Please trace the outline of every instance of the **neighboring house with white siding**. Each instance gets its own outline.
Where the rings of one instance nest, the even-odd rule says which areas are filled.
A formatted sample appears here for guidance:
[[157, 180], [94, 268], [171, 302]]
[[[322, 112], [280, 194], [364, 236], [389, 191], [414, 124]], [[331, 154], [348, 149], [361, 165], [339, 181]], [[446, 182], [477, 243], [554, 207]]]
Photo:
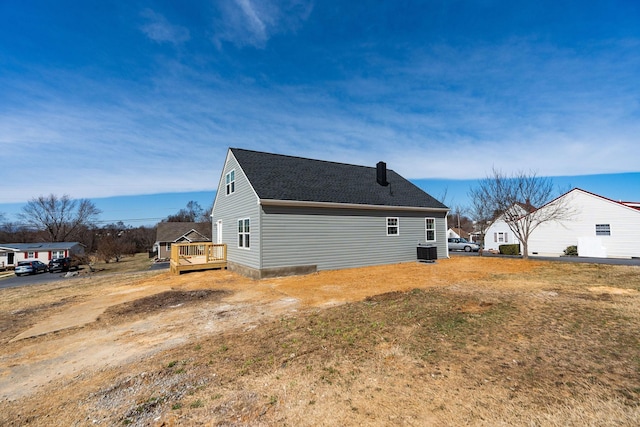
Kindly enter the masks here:
[[228, 268], [254, 278], [306, 273], [324, 270], [415, 261], [417, 244], [435, 245], [439, 259], [447, 257], [446, 218], [449, 209], [431, 196], [393, 171], [381, 161], [375, 168], [232, 148], [227, 153], [212, 212], [212, 234], [214, 243], [227, 243]]
[[13, 268], [19, 261], [30, 260], [37, 260], [47, 264], [51, 259], [67, 257], [84, 254], [84, 246], [77, 242], [53, 242], [49, 243], [8, 243], [4, 244], [0, 243], [0, 268]]
[[[574, 245], [578, 247], [578, 255], [586, 257], [619, 258], [640, 258], [640, 203], [615, 201], [578, 188], [574, 188], [558, 198], [564, 200], [574, 213], [573, 217], [569, 221], [544, 223], [534, 230], [529, 239], [529, 254], [543, 256], [560, 256], [568, 246]], [[547, 204], [538, 210], [544, 210]]]
[[468, 240], [471, 238], [470, 233], [460, 228], [457, 228], [453, 227], [455, 228], [449, 228], [447, 232], [447, 237], [450, 238], [464, 238]]
[[[483, 250], [487, 251], [498, 252], [500, 245], [509, 244], [520, 244], [520, 241], [510, 228], [505, 219], [505, 215], [501, 214], [491, 223], [485, 232]], [[511, 209], [518, 213], [518, 215], [525, 215], [533, 209], [530, 205], [520, 204], [515, 204]]]

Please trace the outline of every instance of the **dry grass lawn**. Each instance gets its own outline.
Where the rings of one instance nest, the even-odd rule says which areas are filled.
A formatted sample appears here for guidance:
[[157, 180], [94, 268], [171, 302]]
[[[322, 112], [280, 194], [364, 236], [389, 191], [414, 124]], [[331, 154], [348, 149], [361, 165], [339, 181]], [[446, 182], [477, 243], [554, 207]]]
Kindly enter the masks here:
[[640, 426], [640, 267], [563, 263], [475, 257], [456, 257], [433, 264], [413, 263], [325, 272], [304, 276], [253, 281], [226, 271], [200, 272], [173, 276], [166, 272], [143, 272], [100, 276], [0, 291], [0, 425], [272, 426], [410, 425]]

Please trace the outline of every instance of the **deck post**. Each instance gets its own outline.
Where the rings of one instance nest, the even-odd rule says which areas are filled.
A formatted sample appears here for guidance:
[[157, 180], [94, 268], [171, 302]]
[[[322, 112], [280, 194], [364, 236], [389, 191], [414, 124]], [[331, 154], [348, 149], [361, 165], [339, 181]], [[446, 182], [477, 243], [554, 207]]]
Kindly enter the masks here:
[[226, 244], [215, 244], [211, 242], [196, 242], [192, 243], [174, 243], [171, 247], [171, 252], [170, 271], [175, 274], [179, 274], [184, 271], [193, 271], [211, 269], [219, 269], [226, 268], [227, 264], [226, 257], [227, 253]]

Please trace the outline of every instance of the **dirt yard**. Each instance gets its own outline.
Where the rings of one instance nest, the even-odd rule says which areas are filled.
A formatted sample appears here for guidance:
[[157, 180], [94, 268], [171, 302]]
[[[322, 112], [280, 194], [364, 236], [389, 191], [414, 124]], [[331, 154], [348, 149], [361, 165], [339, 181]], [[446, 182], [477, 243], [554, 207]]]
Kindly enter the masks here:
[[254, 281], [224, 270], [175, 275], [148, 271], [0, 290], [0, 425], [218, 425], [223, 426], [294, 425], [640, 425], [640, 268], [473, 257], [457, 257], [432, 264], [412, 263], [316, 273], [311, 275]]

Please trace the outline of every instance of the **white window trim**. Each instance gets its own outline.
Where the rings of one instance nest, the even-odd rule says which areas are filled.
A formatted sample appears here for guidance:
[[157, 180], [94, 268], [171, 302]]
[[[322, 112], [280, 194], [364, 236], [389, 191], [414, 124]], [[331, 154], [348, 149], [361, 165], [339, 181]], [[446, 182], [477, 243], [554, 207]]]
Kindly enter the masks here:
[[505, 243], [505, 244], [509, 243], [508, 238], [508, 232], [504, 231], [506, 232], [499, 231], [501, 232], [495, 232], [494, 235], [494, 242], [499, 243]]
[[[235, 169], [231, 170], [225, 174], [225, 195], [228, 196], [235, 193]], [[233, 174], [233, 178], [232, 180], [232, 176]]]
[[[250, 217], [246, 217], [248, 218], [239, 218], [237, 222], [237, 224], [241, 222], [242, 220], [243, 227], [243, 231], [241, 232], [238, 228], [237, 235], [237, 241], [236, 239], [237, 247], [240, 249], [250, 250], [251, 246], [251, 224]], [[249, 232], [244, 231], [244, 229], [245, 221], [249, 221]], [[239, 241], [239, 237], [242, 233], [243, 236], [243, 246], [240, 246]], [[246, 237], [248, 236], [249, 238], [249, 245], [247, 246], [245, 242], [246, 242]]]
[[[399, 217], [386, 217], [386, 235], [389, 236], [399, 236]], [[396, 224], [395, 225], [391, 225], [389, 224], [389, 220], [395, 220]], [[396, 233], [391, 233], [389, 232], [390, 228], [394, 228], [396, 229]]]
[[[437, 240], [437, 235], [436, 231], [437, 229], [436, 222], [436, 218], [434, 217], [426, 217], [425, 220], [425, 242], [436, 242]], [[433, 223], [433, 229], [427, 228], [427, 224], [430, 219]], [[428, 239], [428, 231], [433, 231], [433, 239]]]

